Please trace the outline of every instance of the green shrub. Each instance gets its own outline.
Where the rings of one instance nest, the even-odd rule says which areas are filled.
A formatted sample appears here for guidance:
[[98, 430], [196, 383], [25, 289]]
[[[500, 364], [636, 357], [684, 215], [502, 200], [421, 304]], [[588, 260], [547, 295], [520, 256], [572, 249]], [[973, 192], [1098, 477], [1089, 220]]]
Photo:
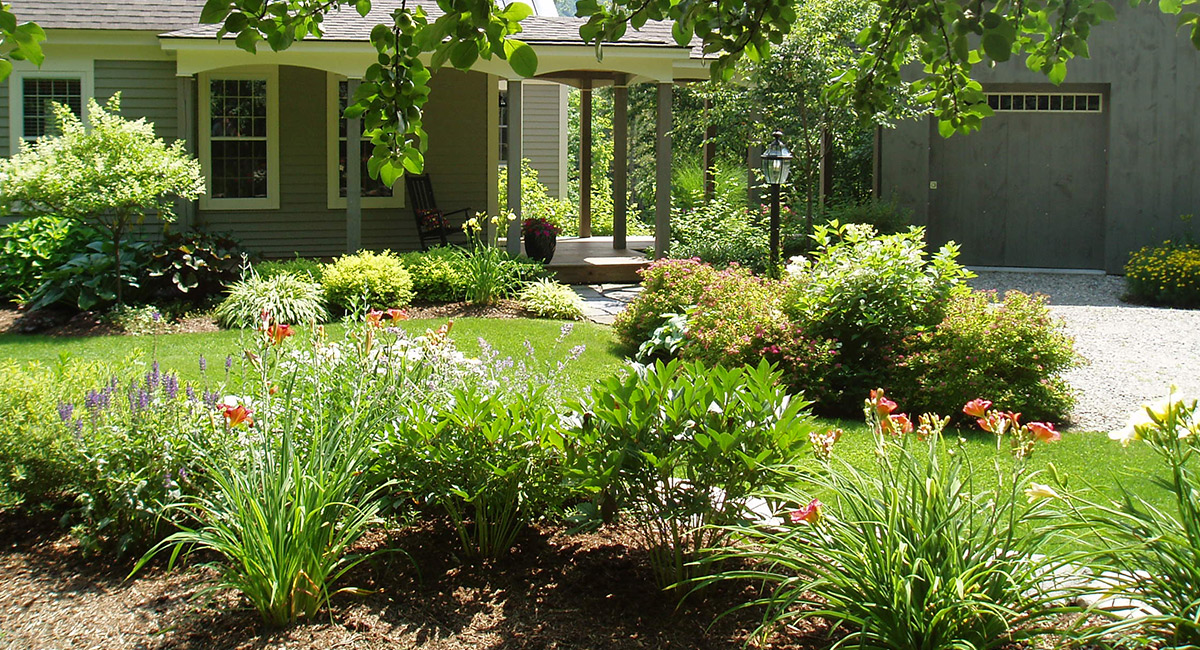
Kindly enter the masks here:
[[585, 305], [581, 297], [569, 286], [551, 280], [543, 279], [526, 285], [518, 295], [518, 299], [526, 310], [541, 317], [570, 320], [579, 320], [583, 318]]
[[455, 248], [447, 247], [436, 247], [424, 252], [416, 251], [403, 254], [401, 258], [412, 280], [412, 287], [415, 299], [433, 302], [453, 302], [463, 300], [466, 293], [467, 278], [462, 266], [462, 253]]
[[417, 498], [446, 512], [457, 533], [466, 556], [493, 559], [506, 555], [524, 526], [555, 510], [563, 498], [561, 452], [564, 439], [556, 411], [542, 388], [532, 387], [528, 392], [499, 395], [477, 390], [456, 390], [448, 408], [433, 411], [423, 404], [414, 404], [406, 422], [390, 430], [385, 454], [400, 467], [418, 468], [407, 488]]
[[25, 301], [42, 283], [46, 273], [61, 266], [89, 243], [98, 238], [96, 231], [77, 222], [52, 216], [45, 216], [19, 220], [0, 230], [0, 296]]
[[932, 329], [911, 335], [904, 343], [904, 353], [893, 389], [916, 412], [939, 412], [958, 413], [961, 405], [981, 396], [988, 396], [998, 407], [1024, 414], [1025, 418], [1061, 422], [1066, 420], [1074, 403], [1074, 396], [1062, 373], [1074, 364], [1076, 359], [1071, 338], [1066, 334], [1060, 321], [1050, 314], [1045, 297], [1009, 291], [1001, 301], [994, 293], [958, 290], [950, 301], [943, 321]]
[[642, 291], [615, 319], [613, 329], [619, 343], [628, 351], [633, 352], [656, 331], [667, 319], [669, 314], [683, 313], [690, 307], [699, 303], [709, 285], [716, 280], [720, 272], [711, 266], [693, 259], [662, 259], [639, 272], [642, 277]]
[[573, 437], [574, 472], [583, 487], [597, 494], [593, 511], [609, 522], [619, 511], [628, 517], [649, 554], [657, 584], [664, 589], [713, 570], [708, 552], [727, 538], [729, 526], [748, 517], [747, 498], [754, 492], [783, 487], [778, 466], [790, 462], [808, 443], [812, 425], [803, 400], [789, 395], [768, 363], [733, 369], [675, 361], [636, 368], [636, 372], [603, 380], [578, 408], [584, 415], [578, 434]]
[[731, 531], [732, 543], [722, 557], [747, 561], [752, 569], [728, 571], [722, 578], [752, 581], [765, 587], [763, 596], [750, 604], [765, 606], [761, 634], [811, 619], [823, 619], [839, 632], [840, 646], [898, 650], [955, 648], [981, 650], [1023, 646], [1025, 641], [1047, 632], [1065, 609], [1055, 606], [1066, 594], [1053, 588], [1045, 577], [1065, 568], [1063, 556], [1050, 553], [1049, 537], [1039, 524], [1052, 512], [1049, 499], [1025, 500], [1035, 475], [1025, 462], [1033, 448], [1034, 434], [1029, 426], [1002, 432], [1020, 453], [1013, 469], [1006, 462], [973, 467], [961, 443], [945, 445], [940, 434], [946, 423], [935, 416], [923, 417], [915, 430], [904, 416], [890, 413], [896, 407], [879, 392], [866, 404], [874, 437], [869, 470], [835, 457], [837, 431], [813, 438], [819, 470], [796, 476], [796, 483], [784, 491], [760, 493], [769, 503], [793, 504], [779, 513], [783, 523], [743, 525]]
[[[550, 196], [548, 188], [540, 182], [538, 171], [532, 167], [532, 163], [527, 159], [523, 159], [521, 169], [522, 213], [523, 217], [541, 217], [558, 226], [565, 236], [578, 236], [578, 205], [570, 201]], [[507, 167], [499, 170], [499, 195], [506, 211], [508, 173]]]
[[911, 211], [900, 206], [896, 200], [867, 199], [859, 202], [849, 201], [841, 201], [827, 205], [822, 216], [824, 221], [846, 224], [864, 224], [872, 226], [880, 235], [904, 233], [911, 225]]
[[755, 276], [745, 269], [735, 265], [716, 274], [699, 297], [695, 307], [688, 312], [687, 335], [680, 351], [681, 358], [699, 360], [712, 365], [726, 364], [739, 365], [744, 361], [752, 365], [758, 362], [758, 349], [750, 349], [751, 342], [757, 333], [772, 329], [784, 319], [780, 307], [781, 282]]
[[223, 327], [232, 328], [259, 327], [262, 320], [262, 312], [267, 312], [273, 322], [295, 324], [322, 323], [328, 320], [321, 284], [287, 273], [265, 279], [252, 272], [248, 277], [230, 286], [227, 296], [215, 311], [216, 318]]
[[672, 217], [672, 242], [669, 255], [676, 258], [697, 258], [718, 268], [725, 268], [733, 262], [761, 273], [766, 270], [768, 258], [768, 231], [763, 218], [719, 197], [710, 201], [676, 212]]
[[405, 306], [411, 302], [413, 295], [411, 278], [399, 256], [387, 251], [379, 253], [364, 250], [354, 254], [342, 256], [324, 268], [321, 281], [327, 301], [344, 309], [356, 308], [383, 309]]
[[287, 274], [298, 276], [319, 283], [321, 280], [323, 264], [317, 260], [297, 256], [290, 259], [272, 260], [261, 262], [254, 265], [254, 272], [262, 278], [267, 279], [280, 275]]
[[875, 386], [889, 383], [902, 340], [910, 334], [931, 329], [942, 320], [952, 289], [972, 275], [956, 262], [957, 247], [951, 242], [930, 258], [926, 253], [922, 228], [913, 228], [904, 233], [877, 236], [869, 226], [833, 224], [815, 227], [814, 237], [820, 247], [807, 259], [788, 267], [788, 286], [782, 306], [790, 321], [810, 339], [828, 339], [839, 344], [841, 371], [831, 377], [834, 402], [821, 405], [846, 414], [856, 409], [858, 397]]
[[1129, 296], [1135, 300], [1157, 305], [1191, 308], [1200, 307], [1200, 245], [1167, 241], [1159, 246], [1147, 246], [1132, 254], [1124, 269]]
[[0, 511], [22, 506], [32, 510], [70, 501], [80, 478], [75, 456], [76, 436], [81, 430], [73, 402], [82, 400], [82, 388], [108, 377], [108, 371], [98, 364], [64, 360], [51, 367], [34, 364], [22, 365], [8, 360], [0, 365], [0, 416], [6, 425], [0, 429]]

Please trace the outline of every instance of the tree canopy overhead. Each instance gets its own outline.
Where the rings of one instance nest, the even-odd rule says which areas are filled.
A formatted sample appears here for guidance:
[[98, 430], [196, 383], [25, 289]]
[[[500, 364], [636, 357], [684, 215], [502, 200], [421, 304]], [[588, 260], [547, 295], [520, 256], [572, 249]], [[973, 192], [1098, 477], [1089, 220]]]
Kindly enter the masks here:
[[[979, 66], [988, 66], [1023, 55], [1027, 66], [1056, 83], [1064, 81], [1070, 59], [1089, 56], [1087, 44], [1092, 28], [1117, 16], [1106, 0], [869, 0], [877, 11], [857, 38], [857, 58], [830, 90], [851, 104], [860, 116], [894, 112], [902, 66], [915, 56], [924, 70], [913, 86], [918, 101], [930, 107], [944, 136], [974, 130], [991, 112], [972, 73]], [[480, 57], [505, 59], [519, 76], [534, 76], [538, 60], [532, 47], [517, 38], [531, 10], [526, 4], [496, 0], [436, 0], [443, 14], [433, 21], [419, 5], [403, 3], [370, 32], [379, 60], [368, 67], [346, 115], [361, 118], [374, 147], [368, 172], [385, 183], [395, 182], [405, 171], [421, 171], [428, 139], [420, 121], [432, 72], [445, 64], [468, 70]], [[683, 46], [698, 38], [705, 52], [714, 56], [713, 77], [729, 79], [740, 61], [763, 62], [773, 46], [780, 45], [798, 20], [797, 0], [579, 0], [575, 12], [588, 20], [580, 29], [581, 41], [594, 44], [600, 57], [603, 44], [618, 41], [630, 28], [638, 29], [650, 21], [672, 21], [675, 40]], [[238, 47], [254, 52], [262, 42], [277, 52], [304, 38], [321, 36], [324, 16], [332, 11], [354, 10], [366, 18], [373, 0], [207, 0], [200, 22], [221, 25], [220, 34], [233, 36]], [[33, 23], [20, 24], [5, 5], [0, 10], [0, 79], [12, 69], [10, 59], [26, 59], [40, 65], [45, 34]], [[1157, 0], [1158, 10], [1178, 17], [1178, 28], [1189, 30], [1192, 43], [1200, 49], [1200, 0]], [[1132, 6], [1152, 5], [1156, 0], [1130, 0]]]

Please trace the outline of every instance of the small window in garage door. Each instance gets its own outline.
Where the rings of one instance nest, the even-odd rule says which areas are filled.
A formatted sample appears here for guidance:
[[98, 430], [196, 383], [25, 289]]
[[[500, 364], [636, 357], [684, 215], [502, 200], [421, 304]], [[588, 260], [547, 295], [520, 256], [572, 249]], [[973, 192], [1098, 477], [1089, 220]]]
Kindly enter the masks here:
[[1102, 94], [1097, 93], [986, 93], [987, 103], [995, 112], [1086, 112], [1093, 113], [1102, 112], [1103, 108]]

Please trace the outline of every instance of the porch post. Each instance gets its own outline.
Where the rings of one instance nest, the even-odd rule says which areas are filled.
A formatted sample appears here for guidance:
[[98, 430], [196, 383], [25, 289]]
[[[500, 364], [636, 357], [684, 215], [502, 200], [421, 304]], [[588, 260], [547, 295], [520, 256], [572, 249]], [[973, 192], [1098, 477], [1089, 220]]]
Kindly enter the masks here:
[[579, 234], [582, 238], [591, 237], [592, 137], [592, 79], [583, 79], [580, 91], [580, 214]]
[[[196, 101], [196, 80], [194, 76], [177, 77], [177, 139], [184, 142], [185, 151], [190, 155], [197, 156], [196, 141], [197, 136], [196, 125], [197, 106]], [[196, 226], [196, 201], [178, 200], [176, 208], [178, 228], [180, 232], [186, 232]]]
[[613, 249], [620, 250], [627, 248], [627, 204], [628, 194], [627, 190], [628, 160], [628, 80], [627, 75], [620, 74], [615, 78], [614, 89], [613, 140], [614, 147], [613, 166]]
[[[346, 144], [346, 181], [347, 185], [346, 206], [346, 243], [347, 253], [353, 253], [362, 248], [362, 238], [361, 234], [362, 220], [361, 198], [362, 190], [361, 167], [361, 155], [362, 131], [361, 118], [347, 119]], [[347, 83], [347, 98], [353, 98], [361, 81], [355, 79], [349, 79]]]
[[522, 162], [523, 82], [519, 80], [508, 80], [507, 92], [508, 145], [507, 152], [507, 199], [508, 211], [516, 216], [516, 219], [508, 223], [506, 234], [506, 251], [513, 256], [519, 255], [521, 251], [522, 198], [521, 171]]
[[702, 152], [704, 187], [704, 198], [706, 202], [715, 196], [716, 180], [716, 126], [711, 114], [711, 100], [706, 98], [704, 102], [704, 114], [706, 125]]
[[672, 108], [673, 86], [671, 82], [657, 84], [656, 156], [655, 164], [656, 172], [656, 186], [655, 258], [666, 257], [670, 240], [670, 212], [672, 200], [671, 191], [672, 154], [670, 132], [672, 125]]

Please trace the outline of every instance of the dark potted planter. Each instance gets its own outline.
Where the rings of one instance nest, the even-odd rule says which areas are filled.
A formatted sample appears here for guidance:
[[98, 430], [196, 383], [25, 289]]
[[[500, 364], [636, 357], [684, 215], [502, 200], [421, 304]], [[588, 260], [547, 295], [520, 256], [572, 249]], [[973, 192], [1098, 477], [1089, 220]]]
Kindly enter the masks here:
[[559, 228], [547, 219], [539, 217], [525, 219], [522, 230], [526, 254], [530, 259], [536, 260], [544, 264], [548, 264], [554, 256]]
[[553, 234], [548, 235], [539, 233], [526, 233], [524, 237], [525, 250], [528, 257], [547, 265], [555, 255], [557, 236]]

